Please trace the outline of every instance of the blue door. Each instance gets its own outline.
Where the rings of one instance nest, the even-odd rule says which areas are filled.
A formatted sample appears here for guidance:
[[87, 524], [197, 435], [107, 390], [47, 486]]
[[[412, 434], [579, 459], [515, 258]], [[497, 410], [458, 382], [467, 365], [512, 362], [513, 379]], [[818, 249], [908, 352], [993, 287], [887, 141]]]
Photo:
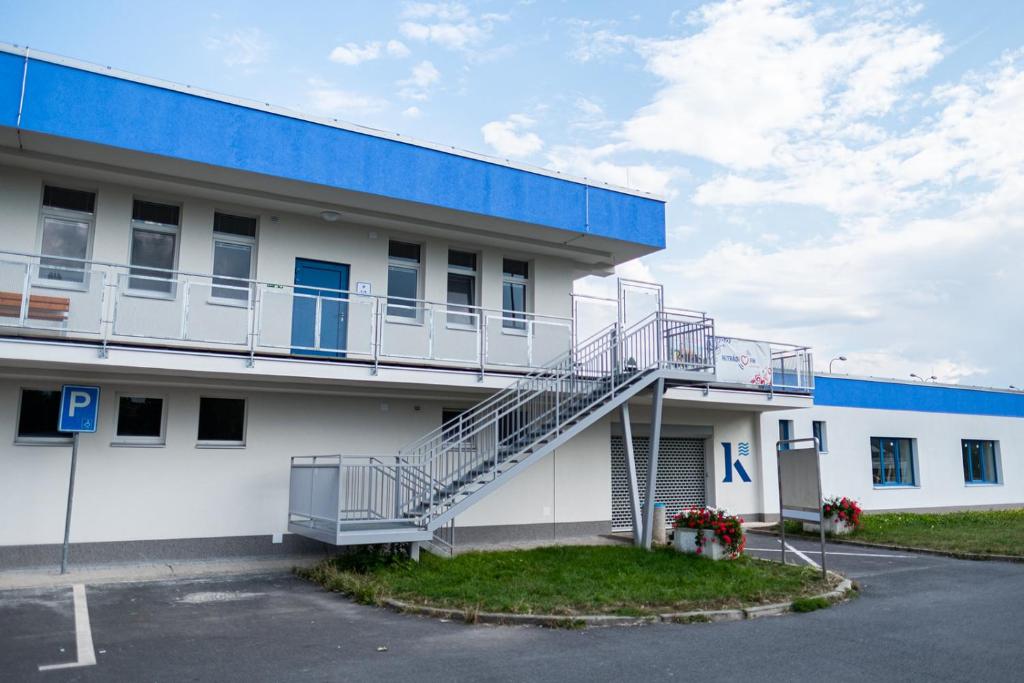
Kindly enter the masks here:
[[305, 259], [296, 259], [295, 278], [295, 296], [293, 302], [292, 329], [293, 354], [335, 357], [343, 357], [347, 342], [348, 297], [337, 290], [347, 291], [349, 283], [349, 265]]

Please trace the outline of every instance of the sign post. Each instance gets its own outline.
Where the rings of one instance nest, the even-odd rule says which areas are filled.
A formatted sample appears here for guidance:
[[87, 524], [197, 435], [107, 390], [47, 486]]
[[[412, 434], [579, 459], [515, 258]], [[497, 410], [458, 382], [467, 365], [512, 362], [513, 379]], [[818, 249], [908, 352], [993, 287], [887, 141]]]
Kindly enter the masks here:
[[[780, 512], [780, 530], [782, 561], [785, 565], [786, 553], [785, 520], [791, 519], [803, 522], [810, 522], [819, 524], [821, 567], [823, 578], [827, 576], [826, 563], [824, 521], [822, 517], [822, 503], [820, 469], [819, 443], [816, 437], [781, 440], [777, 442], [777, 457]], [[793, 447], [798, 444], [811, 444], [800, 448]]]
[[65, 574], [67, 569], [70, 529], [80, 433], [96, 433], [99, 403], [100, 388], [92, 386], [64, 385], [62, 388], [58, 431], [73, 433], [72, 450], [61, 564], [61, 574]]

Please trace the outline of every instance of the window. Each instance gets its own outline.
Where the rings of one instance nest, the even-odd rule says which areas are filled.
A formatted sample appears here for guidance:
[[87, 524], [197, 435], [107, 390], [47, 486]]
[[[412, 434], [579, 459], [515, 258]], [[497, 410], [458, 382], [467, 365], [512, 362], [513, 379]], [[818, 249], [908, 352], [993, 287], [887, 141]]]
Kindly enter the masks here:
[[246, 403], [244, 399], [211, 397], [200, 397], [200, 404], [198, 426], [198, 440], [201, 445], [236, 445], [240, 446], [245, 444]]
[[964, 477], [965, 483], [984, 484], [994, 484], [999, 483], [997, 461], [997, 442], [989, 440], [965, 440], [962, 443]]
[[164, 414], [163, 410], [164, 402], [162, 398], [121, 395], [118, 400], [118, 412], [115, 433], [115, 441], [127, 443], [141, 443], [164, 444]]
[[906, 438], [882, 437], [871, 437], [871, 454], [873, 474], [873, 483], [877, 486], [914, 486], [916, 481], [914, 467], [914, 443], [912, 439]]
[[415, 320], [419, 319], [417, 299], [419, 291], [421, 260], [421, 245], [390, 240], [389, 245], [388, 272], [388, 305], [387, 314], [390, 316]]
[[172, 205], [155, 203], [136, 199], [133, 204], [130, 262], [130, 273], [129, 288], [133, 290], [172, 294], [172, 279], [176, 260], [180, 207]]
[[509, 259], [503, 259], [503, 325], [505, 329], [526, 330], [526, 319], [529, 276], [529, 264], [524, 261]]
[[257, 223], [256, 219], [226, 214], [217, 212], [214, 216], [214, 228], [213, 281], [212, 296], [217, 298], [240, 301], [248, 301], [250, 293], [247, 282], [252, 276]]
[[826, 423], [823, 421], [812, 421], [812, 432], [814, 437], [818, 440], [819, 452], [824, 453], [828, 452]]
[[21, 441], [48, 443], [70, 443], [73, 434], [57, 431], [60, 410], [61, 391], [55, 390], [21, 389], [16, 440]]
[[41, 280], [71, 283], [85, 283], [85, 274], [83, 261], [88, 259], [94, 220], [95, 193], [51, 186], [44, 186], [39, 248], [41, 255], [38, 276]]
[[462, 326], [475, 327], [479, 314], [471, 308], [476, 305], [477, 273], [477, 255], [471, 252], [448, 250], [448, 277], [447, 282], [448, 324]]
[[[784, 442], [792, 439], [793, 429], [793, 420], [779, 420], [779, 440]], [[787, 443], [783, 443], [778, 447], [783, 451], [788, 450], [793, 446]]]
[[444, 439], [453, 439], [459, 437], [461, 425], [457, 420], [466, 410], [442, 409], [442, 435]]

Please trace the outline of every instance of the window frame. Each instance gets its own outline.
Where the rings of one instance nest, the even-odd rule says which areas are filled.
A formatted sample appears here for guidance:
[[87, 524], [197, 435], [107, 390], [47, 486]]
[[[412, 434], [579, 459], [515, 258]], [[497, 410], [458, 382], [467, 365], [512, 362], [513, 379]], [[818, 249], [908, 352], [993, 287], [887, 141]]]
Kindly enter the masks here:
[[[249, 215], [243, 212], [222, 210], [214, 210], [212, 234], [210, 271], [211, 277], [210, 294], [206, 300], [211, 304], [245, 308], [249, 307], [252, 296], [251, 284], [255, 278], [260, 227], [259, 216]], [[232, 276], [218, 276], [215, 270], [217, 246], [218, 242], [247, 246], [251, 247], [250, 255], [249, 272], [245, 282], [249, 287], [249, 295], [243, 299], [217, 296], [213, 293], [217, 287], [231, 287], [235, 285], [218, 285], [214, 282], [219, 278], [226, 280], [240, 280]], [[221, 232], [216, 229], [216, 218], [217, 214], [249, 219], [255, 221], [254, 235], [250, 236]]]
[[[786, 441], [794, 439], [794, 421], [791, 419], [778, 419], [778, 425], [779, 441]], [[779, 444], [779, 450], [783, 451], [787, 451], [792, 448], [792, 444], [788, 443]]]
[[[502, 261], [501, 284], [501, 303], [502, 333], [507, 334], [524, 336], [529, 333], [529, 317], [532, 313], [532, 279], [529, 274], [534, 270], [532, 262], [528, 259], [503, 256]], [[505, 285], [523, 285], [523, 311], [521, 312], [505, 308]], [[527, 275], [523, 276], [513, 275], [508, 273], [505, 266], [505, 261], [513, 261], [525, 264]], [[519, 314], [522, 318], [516, 318]]]
[[19, 446], [70, 446], [73, 442], [73, 435], [69, 433], [68, 437], [46, 437], [20, 436], [19, 433], [21, 417], [24, 391], [51, 392], [61, 393], [61, 387], [34, 385], [18, 385], [17, 404], [14, 426], [14, 445]]
[[818, 443], [819, 453], [828, 453], [828, 445], [827, 422], [823, 420], [812, 420], [812, 436], [818, 438]]
[[[70, 183], [43, 181], [40, 186], [39, 203], [39, 212], [35, 245], [35, 252], [40, 255], [40, 261], [31, 279], [33, 287], [78, 291], [87, 291], [89, 287], [88, 280], [88, 271], [84, 271], [82, 282], [53, 280], [40, 277], [40, 272], [44, 267], [41, 262], [43, 257], [76, 261], [80, 259], [43, 254], [43, 233], [46, 219], [86, 222], [88, 226], [85, 258], [81, 259], [83, 268], [92, 260], [96, 228], [96, 215], [98, 211], [99, 193], [94, 189]], [[91, 213], [57, 207], [49, 207], [44, 204], [46, 187], [51, 187], [91, 193], [94, 200], [93, 212]]]
[[[127, 391], [115, 393], [115, 403], [116, 407], [113, 417], [113, 437], [110, 445], [114, 447], [166, 447], [168, 404], [167, 396], [161, 394], [142, 392]], [[118, 430], [120, 418], [121, 398], [130, 398], [157, 399], [161, 400], [160, 435], [155, 437], [147, 436], [118, 435]]]
[[[446, 256], [446, 325], [447, 329], [470, 330], [476, 330], [479, 326], [481, 314], [479, 302], [480, 298], [480, 272], [481, 254], [473, 250], [449, 247]], [[459, 304], [453, 304], [448, 300], [450, 283], [450, 279], [452, 275], [471, 278], [472, 282], [471, 294], [473, 302], [467, 305]], [[470, 268], [451, 264], [451, 252], [458, 252], [472, 255], [474, 259], [474, 268]], [[464, 308], [466, 312], [451, 312], [452, 307]], [[467, 318], [474, 322], [459, 322], [459, 318], [463, 319]]]
[[[387, 285], [385, 293], [385, 318], [388, 323], [415, 325], [423, 325], [423, 299], [422, 295], [424, 286], [424, 261], [426, 249], [423, 243], [408, 239], [389, 237], [387, 244], [386, 281]], [[416, 271], [416, 297], [412, 298], [390, 295], [390, 273], [393, 266], [397, 268], [403, 268]], [[414, 262], [410, 260], [391, 257], [391, 243], [398, 243], [416, 246], [419, 251], [418, 260]], [[408, 316], [392, 312], [392, 305], [400, 310], [413, 309], [413, 314]], [[411, 303], [391, 303], [392, 299]]]
[[[129, 226], [128, 263], [127, 285], [124, 289], [124, 294], [129, 296], [173, 300], [177, 298], [177, 282], [175, 278], [179, 266], [183, 212], [183, 204], [177, 201], [134, 195], [132, 199]], [[134, 235], [136, 230], [174, 236], [174, 250], [171, 269], [133, 264], [134, 252]], [[135, 201], [178, 207], [178, 225], [172, 225], [142, 220], [133, 218]], [[167, 273], [168, 292], [140, 289], [132, 286], [133, 277], [151, 281], [157, 276], [133, 274], [132, 269], [147, 271], [157, 271]]]
[[[970, 461], [965, 472], [965, 486], [996, 486], [1002, 484], [1002, 469], [1000, 444], [999, 440], [991, 439], [961, 438], [961, 452], [962, 458], [964, 454], [963, 450], [965, 445], [970, 444], [977, 444], [988, 443], [992, 444], [993, 464], [995, 471], [995, 475], [993, 479], [973, 479], [973, 474], [971, 479], [967, 479], [968, 474], [974, 469], [970, 467]], [[983, 476], [987, 475], [984, 457], [981, 461]]]
[[[871, 462], [873, 488], [880, 489], [903, 488], [919, 488], [918, 455], [917, 439], [910, 437], [901, 437], [885, 436], [881, 437], [871, 436], [870, 443], [872, 448], [876, 439], [879, 443], [879, 468], [881, 475], [878, 482], [874, 482], [874, 466]], [[884, 445], [884, 441], [892, 441], [896, 443], [895, 453], [896, 465], [894, 469], [900, 481], [890, 482], [884, 481], [885, 465], [886, 460]], [[909, 444], [910, 452], [910, 471], [913, 481], [909, 483], [902, 481], [902, 458], [899, 445], [900, 441], [905, 441]]]
[[[229, 394], [209, 393], [200, 393], [196, 405], [196, 431], [195, 448], [200, 449], [243, 449], [247, 447], [248, 426], [249, 418], [249, 397]], [[205, 440], [199, 439], [199, 429], [203, 398], [212, 399], [226, 399], [243, 401], [242, 439], [238, 441], [234, 440]]]

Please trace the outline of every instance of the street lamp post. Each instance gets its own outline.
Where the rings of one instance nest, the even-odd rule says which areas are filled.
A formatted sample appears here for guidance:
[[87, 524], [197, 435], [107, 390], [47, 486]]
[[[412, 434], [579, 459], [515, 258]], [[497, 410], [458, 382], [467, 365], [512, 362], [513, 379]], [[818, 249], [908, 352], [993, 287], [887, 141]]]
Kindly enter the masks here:
[[847, 361], [847, 357], [840, 355], [830, 360], [829, 367], [829, 374], [833, 373], [832, 372], [832, 367], [834, 362], [838, 361], [843, 362]]

